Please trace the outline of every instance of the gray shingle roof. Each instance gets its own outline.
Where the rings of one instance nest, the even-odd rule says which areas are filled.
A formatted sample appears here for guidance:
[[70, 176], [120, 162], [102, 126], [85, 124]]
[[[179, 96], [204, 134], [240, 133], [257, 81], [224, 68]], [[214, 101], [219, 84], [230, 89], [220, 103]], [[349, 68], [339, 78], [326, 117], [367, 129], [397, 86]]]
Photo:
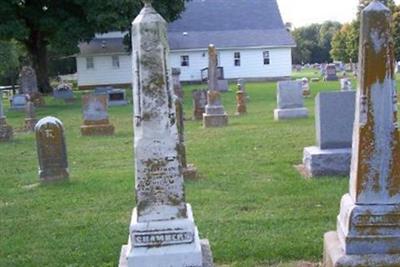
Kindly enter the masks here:
[[117, 38], [97, 38], [93, 39], [90, 43], [83, 42], [79, 44], [80, 54], [86, 55], [95, 54], [103, 54], [122, 53], [126, 52], [126, 48], [123, 43], [123, 38]]
[[[181, 18], [169, 24], [168, 29], [168, 37], [171, 50], [192, 49], [206, 49], [211, 42], [218, 48], [262, 47], [266, 47], [295, 46], [295, 42], [289, 32], [285, 29], [276, 0], [192, 0], [187, 2], [185, 11], [181, 14]], [[96, 38], [89, 43], [80, 43], [80, 49], [81, 55], [113, 53], [117, 53], [126, 52], [122, 38]]]
[[171, 50], [185, 49], [206, 48], [211, 42], [220, 48], [237, 47], [260, 46], [295, 46], [295, 42], [289, 32], [285, 29], [276, 0], [192, 0], [187, 3], [186, 10], [182, 13], [181, 18], [169, 24], [168, 31]]

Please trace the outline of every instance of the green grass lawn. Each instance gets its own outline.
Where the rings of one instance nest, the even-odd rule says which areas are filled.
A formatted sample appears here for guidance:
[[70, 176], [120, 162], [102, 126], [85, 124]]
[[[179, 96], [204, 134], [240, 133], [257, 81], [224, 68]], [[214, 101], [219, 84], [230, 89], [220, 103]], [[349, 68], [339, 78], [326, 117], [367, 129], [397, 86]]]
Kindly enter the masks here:
[[[339, 90], [339, 82], [311, 83], [312, 97], [305, 100], [311, 116], [307, 119], [278, 122], [273, 121], [273, 110], [276, 106], [275, 83], [247, 83], [247, 90], [251, 98], [248, 104], [248, 115], [240, 117], [233, 116], [235, 109], [235, 85], [231, 86], [231, 92], [223, 94], [223, 102], [229, 115], [229, 127], [217, 129], [203, 129], [201, 122], [188, 120], [185, 125], [188, 162], [196, 165], [201, 177], [198, 181], [189, 181], [185, 183], [187, 200], [193, 206], [195, 221], [202, 237], [210, 240], [215, 262], [221, 266], [267, 266], [281, 263], [285, 266], [293, 265], [288, 263], [302, 260], [316, 262], [321, 261], [323, 236], [324, 232], [336, 229], [336, 219], [339, 209], [339, 199], [347, 191], [348, 179], [330, 177], [312, 180], [302, 179], [293, 166], [302, 162], [302, 148], [315, 144], [314, 115], [314, 97], [319, 90]], [[79, 128], [82, 121], [80, 103], [66, 104], [47, 98], [47, 105], [37, 111], [39, 117], [50, 115], [60, 118], [64, 122], [71, 176], [69, 182], [38, 186], [37, 161], [34, 135], [17, 131], [12, 142], [0, 144], [0, 266], [116, 266], [121, 246], [127, 242], [130, 217], [135, 204], [134, 193], [132, 126], [132, 106], [110, 108], [110, 119], [117, 129], [114, 137], [81, 137]], [[24, 113], [7, 112], [8, 122], [15, 128], [22, 128]], [[185, 86], [185, 117], [191, 117], [191, 89], [206, 86]]]

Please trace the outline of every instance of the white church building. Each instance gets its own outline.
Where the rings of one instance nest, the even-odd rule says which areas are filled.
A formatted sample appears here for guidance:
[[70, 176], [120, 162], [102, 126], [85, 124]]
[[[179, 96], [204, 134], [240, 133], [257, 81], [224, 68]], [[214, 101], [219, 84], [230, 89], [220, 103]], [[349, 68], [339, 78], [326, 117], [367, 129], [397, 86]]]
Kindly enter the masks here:
[[[279, 79], [291, 76], [291, 49], [296, 46], [293, 38], [284, 26], [276, 0], [192, 0], [186, 3], [186, 8], [179, 19], [168, 25], [168, 36], [170, 48], [170, 66], [181, 70], [181, 81], [194, 82], [202, 80], [201, 71], [208, 66], [207, 48], [209, 44], [214, 44], [218, 50], [218, 62], [223, 71], [225, 79], [236, 79], [241, 78], [258, 80]], [[131, 56], [123, 42], [123, 33], [113, 32], [102, 35], [98, 35], [89, 43], [83, 43], [79, 44], [80, 52], [77, 56], [77, 64], [78, 84], [79, 88], [84, 89], [100, 86], [130, 86], [132, 82], [132, 71]]]

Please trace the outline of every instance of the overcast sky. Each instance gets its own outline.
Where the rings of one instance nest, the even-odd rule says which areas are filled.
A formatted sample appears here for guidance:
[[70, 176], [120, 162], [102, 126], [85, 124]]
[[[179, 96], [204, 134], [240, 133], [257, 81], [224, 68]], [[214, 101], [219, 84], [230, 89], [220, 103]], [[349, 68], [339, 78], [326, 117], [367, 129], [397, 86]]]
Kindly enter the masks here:
[[[327, 20], [333, 20], [342, 22], [348, 22], [355, 18], [357, 8], [358, 0], [277, 0], [279, 5], [284, 22], [292, 22], [296, 28], [313, 23], [320, 23]], [[400, 0], [395, 0], [396, 4], [400, 4]]]

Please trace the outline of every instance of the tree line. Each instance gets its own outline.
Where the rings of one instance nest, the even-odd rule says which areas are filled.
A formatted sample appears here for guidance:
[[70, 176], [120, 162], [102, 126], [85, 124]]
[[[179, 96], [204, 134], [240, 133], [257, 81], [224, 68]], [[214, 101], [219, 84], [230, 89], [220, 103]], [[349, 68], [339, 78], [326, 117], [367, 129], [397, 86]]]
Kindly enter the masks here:
[[[326, 63], [334, 61], [340, 61], [348, 63], [353, 62], [357, 62], [359, 42], [360, 18], [361, 10], [374, 0], [359, 0], [358, 9], [356, 17], [352, 22], [343, 24], [336, 22], [328, 21], [321, 24], [313, 24], [295, 29], [292, 34], [295, 39], [297, 46], [293, 51], [293, 64], [316, 63]], [[379, 0], [392, 10], [392, 33], [397, 60], [400, 60], [400, 5], [396, 5], [394, 0]]]

